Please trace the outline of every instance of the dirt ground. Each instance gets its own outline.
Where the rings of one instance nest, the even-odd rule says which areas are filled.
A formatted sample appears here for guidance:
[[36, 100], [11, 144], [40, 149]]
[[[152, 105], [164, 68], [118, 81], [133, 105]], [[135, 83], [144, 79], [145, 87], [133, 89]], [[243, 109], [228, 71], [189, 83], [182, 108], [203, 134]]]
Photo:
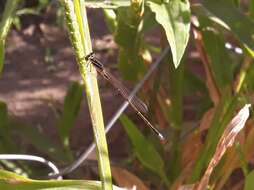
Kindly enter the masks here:
[[[56, 137], [56, 116], [53, 111], [57, 109], [62, 109], [63, 102], [66, 92], [72, 81], [80, 81], [80, 77], [71, 46], [68, 37], [67, 32], [51, 23], [43, 22], [38, 23], [30, 23], [20, 31], [12, 29], [9, 34], [6, 45], [6, 58], [3, 72], [0, 78], [0, 100], [7, 103], [9, 113], [14, 119], [28, 124], [34, 127], [41, 127], [48, 136]], [[87, 105], [84, 97], [79, 116], [71, 135], [71, 145], [73, 150], [85, 150], [92, 140], [92, 129]], [[91, 27], [91, 33], [93, 40], [94, 50], [111, 49], [115, 52], [116, 47], [112, 40], [112, 36], [108, 35], [101, 11], [88, 10], [88, 17], [91, 23], [97, 23]], [[105, 87], [105, 81], [99, 79], [101, 96], [104, 114], [105, 124], [109, 120], [123, 100], [114, 98], [114, 94], [111, 89]], [[97, 55], [108, 63], [115, 63], [115, 57], [103, 51]], [[110, 135], [109, 142], [113, 142], [120, 133], [124, 133], [117, 126]], [[46, 62], [45, 57], [49, 50], [52, 61]], [[115, 154], [121, 154], [120, 152], [116, 151]]]

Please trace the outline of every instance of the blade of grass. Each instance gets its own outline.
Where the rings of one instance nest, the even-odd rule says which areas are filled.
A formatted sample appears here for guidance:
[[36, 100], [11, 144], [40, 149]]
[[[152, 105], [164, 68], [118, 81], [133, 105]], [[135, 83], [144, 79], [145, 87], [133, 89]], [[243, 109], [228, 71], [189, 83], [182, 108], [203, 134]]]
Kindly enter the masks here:
[[80, 190], [85, 189], [94, 190], [98, 190], [102, 189], [100, 188], [101, 184], [97, 181], [79, 180], [32, 180], [28, 178], [21, 176], [11, 172], [3, 171], [5, 170], [0, 170], [0, 189], [11, 190], [11, 189], [28, 190]]
[[[95, 139], [97, 146], [97, 157], [99, 160], [99, 167], [102, 183], [102, 188], [105, 189], [112, 189], [112, 179], [110, 165], [107, 145], [106, 138], [106, 134], [103, 119], [101, 105], [98, 88], [97, 80], [96, 75], [92, 75], [93, 77], [92, 83], [88, 83], [90, 84], [92, 89], [94, 89], [94, 94], [93, 92], [94, 99], [90, 99], [95, 101], [90, 106], [90, 112], [92, 113], [91, 117], [94, 123], [93, 128]], [[80, 5], [80, 10], [82, 18], [83, 19], [78, 19], [79, 25], [81, 25], [81, 20], [82, 22], [82, 27], [79, 28], [81, 29], [85, 29], [81, 31], [82, 37], [83, 46], [85, 47], [85, 51], [86, 55], [90, 53], [92, 50], [89, 28], [86, 11], [85, 2], [86, 1], [80, 0], [79, 0], [81, 7]], [[89, 82], [90, 78], [87, 74], [88, 77], [85, 79]], [[78, 2], [78, 0], [77, 0], [73, 3]]]
[[57, 128], [58, 126], [59, 133], [62, 140], [62, 143], [66, 151], [70, 158], [72, 158], [71, 160], [73, 160], [72, 156], [70, 151], [70, 147], [69, 140], [70, 132], [71, 128], [73, 128], [75, 121], [80, 109], [80, 105], [82, 100], [82, 95], [83, 87], [77, 82], [73, 82], [69, 89], [65, 98], [64, 101], [63, 113], [62, 113], [60, 119], [59, 117]]
[[[59, 146], [53, 142], [52, 141], [51, 139], [47, 138], [44, 134], [40, 132], [38, 128], [32, 126], [28, 126], [24, 124], [13, 121], [11, 121], [10, 126], [12, 128], [12, 132], [14, 136], [17, 136], [25, 140], [23, 146], [29, 144], [31, 145], [42, 152], [48, 156], [52, 159], [56, 160], [57, 162], [62, 164], [68, 162], [72, 161], [71, 160], [69, 156], [64, 151], [61, 146]], [[19, 150], [15, 152], [16, 153], [20, 153], [23, 151], [19, 151], [22, 147], [18, 146]]]
[[216, 111], [206, 139], [205, 146], [203, 150], [202, 150], [193, 170], [192, 175], [190, 181], [191, 182], [197, 181], [201, 175], [203, 170], [207, 167], [208, 163], [212, 156], [214, 152], [219, 139], [225, 128], [227, 123], [229, 122], [233, 115], [239, 102], [238, 101], [239, 97], [240, 96], [236, 95], [232, 97], [225, 95], [220, 101], [216, 108]]
[[2, 71], [4, 62], [5, 46], [5, 41], [11, 25], [13, 20], [13, 16], [16, 9], [20, 0], [8, 0], [5, 5], [5, 8], [3, 13], [1, 22], [0, 23], [0, 74]]
[[165, 164], [159, 153], [157, 151], [154, 145], [144, 137], [142, 133], [138, 130], [134, 124], [127, 116], [124, 115], [120, 117], [120, 120], [134, 148], [134, 151], [137, 157], [142, 164], [150, 170], [152, 171], [159, 176], [160, 176], [161, 180], [169, 187], [170, 183], [167, 177], [165, 170]]
[[105, 134], [104, 125], [101, 106], [95, 69], [92, 67], [86, 67], [85, 65], [86, 63], [84, 59], [85, 55], [89, 54], [92, 50], [89, 28], [86, 14], [86, 10], [85, 5], [83, 1], [75, 0], [74, 1], [68, 0], [62, 0], [61, 2], [65, 10], [66, 20], [70, 36], [71, 41], [74, 49], [81, 76], [85, 85], [86, 94], [91, 118], [92, 122], [93, 130], [97, 151], [97, 156], [98, 160], [100, 177], [102, 182], [102, 189], [112, 189], [112, 182], [110, 169], [110, 165], [108, 155], [108, 151], [106, 139]]

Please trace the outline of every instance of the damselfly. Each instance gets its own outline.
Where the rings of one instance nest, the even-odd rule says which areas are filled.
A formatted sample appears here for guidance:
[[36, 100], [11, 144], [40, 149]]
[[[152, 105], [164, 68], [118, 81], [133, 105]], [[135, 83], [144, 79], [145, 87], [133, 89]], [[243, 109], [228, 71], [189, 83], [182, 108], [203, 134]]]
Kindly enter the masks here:
[[154, 127], [142, 113], [146, 113], [148, 111], [147, 107], [145, 103], [135, 96], [130, 96], [129, 90], [123, 86], [123, 84], [105, 69], [104, 65], [96, 58], [93, 52], [92, 52], [85, 57], [85, 60], [92, 64], [96, 69], [99, 74], [108, 81], [115, 87], [124, 98], [128, 101], [131, 106], [136, 112], [151, 129], [161, 140], [164, 140], [164, 136], [160, 133], [158, 129]]

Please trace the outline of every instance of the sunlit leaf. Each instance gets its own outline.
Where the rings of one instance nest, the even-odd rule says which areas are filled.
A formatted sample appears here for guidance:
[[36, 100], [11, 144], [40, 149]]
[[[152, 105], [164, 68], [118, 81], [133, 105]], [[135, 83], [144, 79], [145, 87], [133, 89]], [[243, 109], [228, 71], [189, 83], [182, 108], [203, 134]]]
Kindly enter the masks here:
[[103, 9], [103, 12], [105, 17], [105, 21], [107, 25], [107, 26], [111, 33], [113, 33], [115, 31], [117, 23], [116, 20], [116, 12], [115, 14], [114, 10], [108, 9]]
[[4, 11], [0, 18], [0, 74], [3, 68], [4, 60], [4, 55], [5, 51], [4, 47], [5, 45], [5, 41], [11, 26], [15, 12], [19, 2], [19, 0], [8, 0], [7, 2], [6, 0]]
[[159, 3], [151, 0], [146, 3], [150, 7], [151, 11], [155, 13], [155, 17], [158, 23], [161, 24], [164, 29], [165, 33], [166, 33], [167, 39], [171, 48], [174, 66], [177, 68], [180, 63], [181, 59], [183, 55], [188, 42], [189, 37], [190, 23], [190, 6], [188, 1], [186, 0], [180, 1], [176, 0], [172, 0], [167, 3]]
[[[0, 189], [9, 190], [17, 189], [18, 190], [82, 190], [86, 189], [93, 190], [101, 190], [101, 183], [97, 181], [79, 180], [32, 180], [18, 175], [14, 173], [9, 172], [2, 170], [0, 170]], [[114, 185], [113, 190], [124, 190], [115, 186]]]

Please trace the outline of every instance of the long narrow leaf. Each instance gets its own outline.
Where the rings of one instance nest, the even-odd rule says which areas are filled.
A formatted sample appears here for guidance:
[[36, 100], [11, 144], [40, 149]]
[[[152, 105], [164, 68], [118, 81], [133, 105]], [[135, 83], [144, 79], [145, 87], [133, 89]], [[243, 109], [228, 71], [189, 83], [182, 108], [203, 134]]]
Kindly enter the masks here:
[[127, 116], [123, 116], [120, 118], [122, 125], [123, 123], [124, 128], [127, 133], [130, 140], [134, 148], [135, 153], [140, 162], [146, 167], [155, 173], [162, 178], [162, 179], [166, 185], [169, 185], [169, 182], [166, 176], [164, 162], [152, 143], [146, 139], [140, 131], [135, 127], [134, 123], [130, 120], [129, 120]]
[[75, 180], [61, 180], [63, 181], [55, 180], [32, 180], [16, 174], [2, 170], [0, 170], [0, 189], [9, 190], [17, 189], [18, 190], [82, 190], [86, 189], [93, 190], [99, 190], [101, 189], [101, 185], [99, 182], [95, 181]]
[[68, 150], [69, 146], [69, 140], [70, 130], [74, 125], [75, 120], [79, 111], [80, 106], [82, 98], [82, 86], [78, 83], [76, 82], [71, 85], [71, 86], [68, 90], [67, 94], [64, 101], [64, 107], [62, 115], [59, 120], [58, 129], [60, 132], [61, 137], [64, 145]]
[[105, 134], [104, 125], [101, 106], [99, 95], [97, 80], [94, 67], [86, 67], [85, 56], [92, 52], [92, 49], [90, 35], [85, 6], [84, 1], [80, 0], [60, 0], [65, 10], [65, 15], [71, 41], [75, 52], [77, 63], [79, 66], [80, 74], [82, 78], [85, 85], [86, 94], [91, 118], [97, 151], [97, 155], [99, 166], [99, 171], [103, 189], [112, 190], [112, 183], [109, 160], [107, 144]]
[[225, 42], [222, 38], [221, 36], [220, 36], [214, 32], [210, 31], [204, 31], [202, 32], [203, 36], [204, 46], [207, 53], [208, 54], [211, 61], [211, 65], [213, 74], [218, 86], [223, 90], [226, 86], [230, 85], [233, 79], [233, 67], [232, 62], [230, 59], [228, 52], [225, 48]]

